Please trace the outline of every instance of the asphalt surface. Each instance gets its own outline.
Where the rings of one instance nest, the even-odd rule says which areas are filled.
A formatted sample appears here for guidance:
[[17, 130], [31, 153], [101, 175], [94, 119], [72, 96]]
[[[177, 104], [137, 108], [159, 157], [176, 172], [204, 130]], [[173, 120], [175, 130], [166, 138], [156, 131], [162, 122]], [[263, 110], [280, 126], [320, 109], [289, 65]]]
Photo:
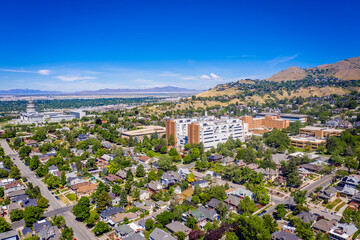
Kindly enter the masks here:
[[51, 194], [45, 183], [40, 180], [40, 179], [36, 177], [35, 173], [30, 170], [20, 159], [17, 153], [12, 150], [9, 146], [6, 140], [0, 140], [0, 145], [4, 148], [5, 154], [10, 156], [14, 163], [19, 168], [21, 172], [23, 177], [27, 177], [28, 181], [32, 182], [33, 186], [39, 186], [42, 195], [49, 200], [49, 209], [48, 207], [49, 212], [55, 214], [56, 213], [63, 216], [66, 220], [66, 224], [74, 230], [74, 237], [79, 240], [95, 240], [97, 239], [91, 231], [91, 230], [87, 228], [84, 224], [75, 220], [75, 216], [70, 212], [67, 211], [71, 210], [67, 208], [66, 204], [61, 201], [56, 199], [54, 195]]
[[[303, 191], [305, 191], [306, 189], [307, 193], [306, 196], [309, 196], [310, 193], [315, 191], [316, 189], [316, 188], [320, 187], [324, 188], [330, 185], [331, 181], [335, 175], [335, 173], [334, 173], [327, 175], [311, 184], [301, 189]], [[276, 203], [277, 204], [267, 209], [265, 214], [270, 214], [270, 215], [275, 212], [275, 206], [281, 204], [286, 204], [293, 200], [293, 197], [288, 197], [288, 198], [275, 201], [272, 201]]]

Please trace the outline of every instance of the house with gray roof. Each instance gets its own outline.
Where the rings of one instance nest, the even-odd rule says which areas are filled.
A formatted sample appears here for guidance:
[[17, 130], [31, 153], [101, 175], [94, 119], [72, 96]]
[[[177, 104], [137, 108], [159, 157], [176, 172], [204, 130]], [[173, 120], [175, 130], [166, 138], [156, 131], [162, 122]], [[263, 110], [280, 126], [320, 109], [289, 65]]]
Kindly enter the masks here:
[[51, 223], [46, 219], [45, 219], [38, 221], [33, 224], [34, 231], [38, 234], [43, 228], [47, 228], [51, 227]]
[[126, 225], [119, 225], [119, 226], [115, 228], [115, 232], [118, 237], [123, 238], [128, 237], [134, 234], [135, 233], [134, 231], [129, 225], [125, 224]]
[[328, 186], [330, 187], [328, 187], [324, 189], [318, 194], [318, 198], [323, 199], [327, 199], [330, 203], [330, 201], [334, 200], [334, 197], [335, 199], [337, 193], [337, 189], [334, 187]]
[[0, 233], [0, 240], [20, 240], [20, 238], [17, 231], [13, 230], [9, 230], [11, 231], [5, 231], [7, 232]]
[[277, 231], [272, 234], [272, 239], [277, 240], [302, 240], [293, 233], [287, 231], [281, 230], [282, 231]]
[[[45, 226], [38, 234], [40, 240], [44, 240], [57, 239], [60, 237], [60, 233], [58, 228], [57, 226], [53, 226], [47, 227]], [[56, 237], [57, 236], [59, 237]]]
[[153, 231], [150, 235], [150, 240], [176, 240], [176, 238], [174, 238], [171, 234], [166, 232], [163, 230], [159, 228], [154, 229]]
[[337, 225], [337, 221], [335, 220], [330, 220], [322, 219], [316, 222], [312, 225], [312, 229], [317, 232], [321, 232], [327, 234], [330, 230], [332, 228]]
[[123, 238], [122, 240], [146, 240], [142, 233], [136, 233], [128, 237]]
[[175, 221], [170, 223], [165, 226], [169, 231], [170, 233], [183, 232], [186, 236], [190, 233], [191, 229], [184, 225], [184, 224], [177, 221]]
[[358, 228], [353, 224], [338, 223], [337, 225], [331, 228], [329, 232], [330, 236], [330, 239], [345, 240], [351, 239], [358, 230]]
[[297, 215], [295, 216], [299, 218], [304, 222], [310, 224], [316, 221], [317, 220], [317, 216], [312, 213], [304, 211], [302, 211]]
[[112, 216], [116, 215], [117, 213], [121, 213], [126, 211], [123, 208], [119, 207], [111, 207], [109, 208], [108, 208], [100, 213], [100, 217], [101, 221], [102, 221], [106, 222], [110, 220]]

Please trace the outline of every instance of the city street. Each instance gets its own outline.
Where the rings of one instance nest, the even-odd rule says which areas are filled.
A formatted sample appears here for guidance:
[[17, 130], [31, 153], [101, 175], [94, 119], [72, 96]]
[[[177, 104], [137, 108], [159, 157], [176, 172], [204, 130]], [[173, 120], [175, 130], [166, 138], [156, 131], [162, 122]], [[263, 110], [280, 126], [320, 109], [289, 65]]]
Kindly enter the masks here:
[[[82, 223], [75, 220], [75, 216], [70, 212], [63, 212], [64, 207], [67, 207], [66, 204], [61, 201], [56, 199], [54, 195], [51, 194], [46, 185], [46, 184], [36, 177], [35, 173], [30, 170], [20, 159], [17, 153], [14, 152], [9, 146], [6, 140], [0, 140], [0, 145], [4, 148], [5, 154], [10, 156], [14, 163], [20, 170], [23, 176], [27, 177], [28, 181], [29, 181], [35, 186], [39, 186], [42, 195], [49, 200], [49, 206], [48, 210], [54, 213], [59, 210], [59, 214], [63, 216], [66, 220], [66, 224], [74, 230], [74, 237], [78, 239], [86, 239], [95, 240], [97, 239], [91, 231]], [[66, 208], [68, 211], [70, 211], [70, 208]]]

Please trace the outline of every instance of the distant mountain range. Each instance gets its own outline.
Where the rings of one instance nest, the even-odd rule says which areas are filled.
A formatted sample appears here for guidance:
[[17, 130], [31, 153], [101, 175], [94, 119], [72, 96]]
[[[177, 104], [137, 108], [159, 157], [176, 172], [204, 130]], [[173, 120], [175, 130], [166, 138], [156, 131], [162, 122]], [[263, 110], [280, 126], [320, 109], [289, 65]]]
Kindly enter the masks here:
[[131, 93], [197, 93], [202, 91], [200, 90], [182, 88], [171, 86], [168, 86], [164, 87], [158, 87], [142, 89], [103, 89], [92, 91], [83, 91], [71, 93], [69, 92], [51, 91], [47, 91], [28, 89], [18, 89], [4, 90], [0, 90], [0, 95], [33, 95], [56, 94], [72, 94], [87, 95], [85, 94], [91, 95], [108, 94]]
[[0, 95], [23, 95], [40, 94], [61, 94], [61, 92], [57, 91], [44, 91], [40, 90], [26, 89], [12, 89], [10, 90], [0, 90]]
[[164, 87], [158, 87], [142, 89], [102, 89], [94, 91], [84, 91], [78, 92], [75, 94], [108, 94], [127, 93], [194, 93], [201, 92], [201, 90], [182, 88], [171, 86], [166, 86]]
[[315, 77], [319, 76], [330, 77], [335, 77], [341, 80], [360, 80], [360, 57], [351, 58], [347, 59], [331, 64], [326, 64], [318, 66], [318, 67], [302, 69], [298, 67], [294, 66], [275, 74], [269, 78], [263, 80], [278, 82], [285, 81], [298, 80], [302, 80], [309, 76]]

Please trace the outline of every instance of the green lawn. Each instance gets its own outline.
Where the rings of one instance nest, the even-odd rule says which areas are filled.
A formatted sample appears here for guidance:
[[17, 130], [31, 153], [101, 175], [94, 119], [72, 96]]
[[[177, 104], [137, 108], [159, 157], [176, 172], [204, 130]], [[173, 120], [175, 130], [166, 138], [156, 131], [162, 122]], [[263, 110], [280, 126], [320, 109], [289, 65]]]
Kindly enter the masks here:
[[337, 206], [335, 210], [336, 211], [338, 212], [342, 207], [346, 205], [346, 204], [347, 203], [343, 202]]
[[326, 208], [331, 209], [332, 209], [342, 201], [340, 198], [337, 198], [337, 199], [327, 205]]
[[71, 201], [75, 201], [76, 199], [76, 195], [73, 193], [69, 193], [71, 194], [67, 194], [66, 197]]

